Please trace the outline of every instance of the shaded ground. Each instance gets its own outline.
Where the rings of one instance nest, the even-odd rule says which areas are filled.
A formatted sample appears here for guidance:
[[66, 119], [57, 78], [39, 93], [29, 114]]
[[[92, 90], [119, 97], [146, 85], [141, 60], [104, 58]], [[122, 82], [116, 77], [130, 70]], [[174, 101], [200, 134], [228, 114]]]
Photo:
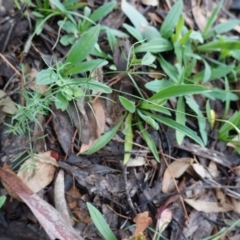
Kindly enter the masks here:
[[[234, 149], [217, 139], [220, 123], [216, 123], [212, 130], [208, 123], [208, 144], [203, 148], [186, 138], [180, 146], [176, 142], [175, 131], [160, 123], [159, 131], [146, 125], [149, 130], [151, 137], [156, 145], [161, 159], [160, 164], [156, 161], [143, 139], [140, 131], [134, 128], [134, 144], [131, 154], [131, 160], [127, 165], [123, 165], [124, 151], [124, 128], [122, 127], [107, 145], [95, 153], [86, 155], [81, 154], [89, 149], [98, 138], [118, 124], [125, 111], [118, 99], [119, 91], [130, 100], [135, 100], [133, 96], [138, 94], [133, 82], [127, 74], [118, 72], [126, 71], [127, 57], [134, 41], [131, 37], [127, 39], [119, 38], [118, 45], [114, 46], [113, 57], [109, 64], [94, 71], [93, 76], [98, 76], [99, 80], [116, 90], [110, 94], [91, 98], [86, 97], [84, 101], [77, 102], [77, 109], [72, 101], [66, 111], [61, 111], [52, 104], [43, 114], [36, 114], [36, 118], [29, 117], [27, 121], [20, 114], [13, 122], [10, 115], [3, 110], [3, 105], [0, 106], [0, 157], [3, 168], [11, 167], [16, 172], [24, 161], [34, 154], [47, 153], [46, 157], [52, 164], [50, 169], [45, 162], [41, 162], [42, 155], [38, 156], [40, 164], [35, 160], [28, 162], [27, 169], [38, 168], [40, 173], [36, 176], [25, 176], [25, 184], [33, 177], [34, 186], [43, 179], [47, 180], [36, 190], [44, 201], [54, 206], [70, 226], [74, 226], [75, 231], [85, 239], [103, 239], [91, 220], [86, 204], [88, 201], [98, 208], [118, 239], [128, 239], [135, 234], [135, 221], [140, 228], [145, 231], [146, 239], [157, 239], [158, 224], [167, 212], [166, 220], [170, 222], [162, 234], [162, 239], [203, 239], [222, 231], [223, 235], [216, 239], [240, 239], [239, 222], [237, 222], [240, 213], [239, 174], [240, 157]], [[35, 79], [38, 72], [47, 68], [47, 64], [55, 66], [56, 62], [67, 57], [70, 46], [64, 46], [58, 41], [60, 32], [57, 23], [61, 16], [52, 18], [44, 24], [42, 32], [29, 41], [30, 37], [33, 32], [36, 18], [31, 8], [24, 6], [21, 10], [17, 10], [12, 1], [2, 1], [0, 5], [0, 88], [9, 98], [0, 95], [0, 100], [8, 99], [9, 109], [13, 109], [11, 100], [28, 108], [20, 110], [27, 115], [35, 115], [28, 100], [29, 92], [33, 92], [36, 86]], [[21, 186], [17, 179], [0, 171], [1, 178], [5, 179], [0, 189], [0, 196], [7, 195], [7, 199], [0, 211], [0, 239], [50, 239], [41, 226], [39, 216], [25, 204], [30, 201], [28, 197], [15, 199], [9, 188], [18, 195], [19, 191], [27, 195], [28, 190]], [[131, 3], [158, 29], [169, 10], [169, 1], [160, 1], [159, 7], [150, 7], [146, 1]], [[131, 24], [122, 12], [120, 7], [98, 22], [113, 29], [122, 29], [123, 22]], [[239, 17], [240, 10], [239, 1], [226, 1], [219, 17], [226, 19]], [[190, 28], [201, 29], [201, 21], [192, 15], [192, 6], [190, 1], [184, 1], [185, 20]], [[142, 74], [149, 70], [142, 66], [141, 73], [134, 75], [134, 80], [146, 96], [152, 96], [151, 91], [144, 88], [146, 82], [151, 80], [150, 74]], [[219, 100], [211, 101], [211, 107], [220, 119], [224, 114], [224, 104]], [[100, 34], [98, 42], [102, 50], [111, 55], [111, 49], [104, 34]], [[198, 126], [195, 119], [189, 117], [186, 124], [198, 133]], [[239, 101], [231, 103], [228, 117], [232, 116], [239, 108]], [[92, 9], [97, 9], [103, 3], [88, 1], [88, 6]], [[199, 96], [195, 99], [203, 109], [206, 100]], [[115, 72], [101, 76], [102, 72], [110, 72], [112, 64], [115, 64]], [[216, 79], [212, 86], [225, 86], [220, 80]], [[54, 214], [50, 209], [48, 214], [43, 211], [45, 206], [39, 210], [45, 216]], [[201, 8], [213, 7], [203, 0]], [[7, 188], [5, 182], [9, 181], [16, 184]], [[235, 31], [230, 33], [239, 38], [239, 32]], [[238, 90], [238, 80], [232, 86]], [[168, 107], [173, 107], [175, 102], [169, 102]], [[27, 130], [21, 136], [21, 130]], [[171, 60], [174, 56], [166, 56]], [[61, 201], [65, 197], [67, 202]], [[147, 211], [147, 215], [140, 215]], [[159, 74], [163, 71], [159, 68]]]

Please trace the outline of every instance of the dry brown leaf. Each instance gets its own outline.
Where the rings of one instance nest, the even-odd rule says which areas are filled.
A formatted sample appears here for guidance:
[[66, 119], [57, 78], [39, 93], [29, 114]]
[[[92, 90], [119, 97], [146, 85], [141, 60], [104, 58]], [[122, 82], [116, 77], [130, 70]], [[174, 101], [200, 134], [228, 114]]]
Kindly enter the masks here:
[[164, 173], [162, 184], [162, 192], [165, 193], [169, 192], [170, 191], [175, 187], [174, 182], [172, 178], [172, 175], [174, 178], [178, 178], [187, 170], [191, 163], [191, 162], [195, 161], [191, 158], [182, 158], [175, 161], [168, 166], [170, 167], [166, 169]]
[[200, 6], [200, 1], [198, 0], [191, 0], [192, 9], [192, 13], [194, 18], [197, 25], [200, 30], [200, 31], [204, 31], [203, 30], [206, 25], [207, 21], [206, 16], [203, 15], [202, 10]]
[[197, 163], [193, 163], [195, 164], [192, 164], [192, 166], [195, 171], [201, 178], [205, 178], [207, 175], [207, 173], [204, 167], [201, 165]]
[[148, 77], [155, 79], [160, 79], [164, 77], [165, 75], [161, 72], [157, 71], [154, 69], [150, 68], [150, 69], [147, 75], [148, 75]]
[[135, 218], [133, 220], [136, 224], [136, 228], [133, 236], [136, 236], [144, 232], [147, 227], [152, 223], [152, 219], [149, 216], [149, 215], [148, 211], [145, 211], [145, 212], [137, 214]]
[[127, 167], [135, 167], [144, 166], [146, 163], [146, 158], [141, 156], [139, 156], [135, 158], [130, 158], [130, 159], [127, 164]]
[[52, 240], [58, 239], [71, 240], [83, 240], [83, 238], [77, 234], [75, 230], [67, 224], [60, 214], [50, 205], [42, 199], [36, 194], [33, 193], [30, 188], [27, 187], [16, 174], [12, 173], [0, 168], [0, 176], [3, 181], [22, 199], [31, 210], [42, 226], [46, 232]]
[[159, 5], [159, 1], [157, 0], [141, 0], [141, 2], [145, 5], [154, 6], [158, 6]]
[[156, 26], [158, 22], [159, 23], [162, 23], [163, 22], [161, 18], [154, 12], [147, 12], [146, 14], [150, 19], [152, 25]]
[[[80, 150], [78, 154], [82, 153], [90, 149], [96, 141], [101, 135], [104, 132], [105, 128], [105, 120], [106, 122], [105, 112], [101, 101], [99, 98], [95, 101], [93, 102], [92, 107], [94, 111], [94, 118], [91, 120], [95, 122], [93, 123], [89, 122], [89, 128], [95, 129], [94, 130], [97, 136], [91, 136], [88, 144], [82, 143], [81, 149]], [[92, 133], [91, 135], [93, 135]]]
[[216, 163], [214, 161], [210, 161], [210, 163], [208, 167], [208, 169], [210, 174], [213, 178], [217, 178], [220, 174], [220, 172], [218, 170]]
[[5, 113], [9, 114], [13, 114], [17, 113], [17, 109], [14, 102], [12, 101], [10, 97], [8, 97], [1, 99], [2, 97], [6, 96], [6, 93], [4, 91], [0, 90], [0, 106], [2, 106], [2, 111]]
[[56, 159], [51, 156], [51, 151], [34, 155], [33, 159], [30, 158], [23, 163], [20, 168], [17, 175], [22, 179], [23, 183], [24, 183], [35, 193], [39, 192], [41, 190], [49, 184], [53, 179], [56, 170], [57, 162], [56, 164]]
[[233, 207], [235, 208], [232, 210], [240, 214], [240, 201], [236, 200], [237, 199], [232, 198]]
[[171, 221], [172, 219], [172, 211], [168, 208], [167, 208], [162, 211], [160, 219], [159, 218], [157, 224], [158, 228], [158, 230], [161, 234], [163, 232]]
[[56, 209], [66, 221], [71, 227], [73, 224], [73, 222], [72, 222], [69, 214], [67, 205], [65, 197], [64, 177], [64, 171], [62, 170], [61, 169], [58, 173], [54, 186], [54, 205]]
[[48, 85], [41, 85], [37, 84], [35, 80], [38, 73], [38, 70], [34, 68], [32, 68], [29, 73], [27, 78], [30, 83], [29, 82], [28, 87], [32, 90], [36, 92], [45, 95], [49, 87]]
[[233, 206], [225, 203], [223, 204], [221, 204], [217, 202], [213, 202], [201, 200], [188, 199], [184, 199], [185, 202], [187, 203], [196, 210], [198, 211], [202, 211], [206, 213], [211, 213], [226, 212], [231, 211], [235, 208]]
[[71, 209], [75, 209], [73, 208], [77, 207], [77, 199], [81, 199], [82, 196], [77, 188], [73, 185], [67, 193], [66, 196], [67, 201], [68, 205], [68, 207]]

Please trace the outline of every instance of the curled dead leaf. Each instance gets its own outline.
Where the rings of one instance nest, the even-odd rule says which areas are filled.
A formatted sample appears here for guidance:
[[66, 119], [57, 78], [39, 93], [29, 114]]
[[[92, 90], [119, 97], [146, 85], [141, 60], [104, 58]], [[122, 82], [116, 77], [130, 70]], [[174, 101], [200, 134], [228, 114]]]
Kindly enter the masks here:
[[47, 186], [53, 179], [56, 169], [57, 164], [55, 159], [51, 155], [51, 151], [48, 151], [48, 152], [37, 154], [32, 158], [30, 158], [23, 163], [20, 168], [17, 175], [34, 193], [38, 192]]
[[191, 162], [195, 161], [191, 158], [181, 158], [176, 161], [172, 162], [169, 166], [170, 167], [166, 169], [164, 173], [162, 185], [162, 192], [165, 193], [169, 192], [170, 191], [174, 188], [174, 181], [171, 177], [178, 178], [187, 170], [191, 163]]
[[143, 233], [148, 226], [152, 223], [152, 219], [149, 216], [149, 214], [146, 210], [145, 212], [137, 214], [135, 218], [132, 220], [136, 223], [136, 227], [135, 231], [134, 236], [136, 236]]
[[186, 199], [183, 200], [196, 210], [198, 211], [202, 211], [206, 213], [213, 213], [222, 212], [226, 212], [234, 210], [234, 208], [233, 206], [226, 203], [220, 204], [222, 203], [206, 201], [202, 200]]

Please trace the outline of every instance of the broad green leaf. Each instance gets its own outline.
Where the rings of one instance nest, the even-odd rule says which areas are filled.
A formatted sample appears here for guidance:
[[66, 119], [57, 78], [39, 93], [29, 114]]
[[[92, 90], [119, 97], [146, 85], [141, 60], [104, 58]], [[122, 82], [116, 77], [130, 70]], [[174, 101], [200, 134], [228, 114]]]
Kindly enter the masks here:
[[124, 108], [131, 113], [134, 113], [136, 109], [135, 104], [135, 103], [122, 96], [119, 96], [119, 99]]
[[74, 43], [76, 39], [74, 35], [72, 34], [66, 34], [68, 35], [64, 35], [60, 38], [60, 42], [63, 46], [67, 46]]
[[150, 90], [154, 92], [158, 92], [175, 84], [173, 82], [168, 80], [162, 79], [160, 80], [156, 79], [152, 81], [146, 83], [145, 86], [148, 90]]
[[178, 22], [183, 10], [183, 5], [182, 0], [178, 0], [178, 2], [174, 4], [174, 5], [169, 12], [166, 18], [165, 18], [163, 23], [160, 29], [160, 34], [161, 32], [162, 37], [166, 38], [166, 39], [170, 37], [173, 32], [175, 27]]
[[153, 39], [145, 43], [140, 44], [140, 45], [135, 48], [134, 49], [135, 53], [144, 52], [160, 53], [162, 52], [169, 51], [173, 49], [171, 42], [163, 38], [159, 39]]
[[160, 35], [157, 29], [149, 25], [149, 24], [145, 17], [135, 8], [125, 0], [122, 0], [121, 3], [121, 7], [123, 12], [130, 20], [134, 26], [137, 30], [139, 32], [142, 34], [143, 38], [145, 38], [148, 40], [156, 38], [160, 38]]
[[118, 130], [123, 122], [123, 121], [126, 116], [125, 114], [116, 125], [112, 129], [108, 131], [99, 138], [89, 150], [82, 154], [89, 155], [90, 155], [96, 152], [102, 148], [109, 142], [111, 141], [111, 140]]
[[108, 41], [111, 49], [113, 53], [114, 50], [114, 47], [117, 46], [118, 42], [116, 37], [115, 36], [111, 31], [107, 30], [106, 32]]
[[156, 130], [160, 129], [159, 128], [159, 124], [152, 118], [151, 117], [144, 114], [138, 109], [137, 112], [140, 117], [141, 118], [147, 123], [151, 126]]
[[108, 32], [109, 32], [116, 37], [123, 38], [128, 38], [129, 36], [129, 35], [117, 29], [110, 28], [106, 26], [101, 26], [101, 30]]
[[125, 125], [124, 130], [123, 132], [125, 136], [124, 147], [124, 152], [127, 152], [124, 155], [124, 159], [123, 163], [125, 166], [128, 162], [131, 156], [131, 153], [128, 152], [132, 151], [133, 145], [133, 138], [132, 121], [132, 113], [129, 113], [126, 118], [125, 121]]
[[184, 26], [184, 20], [183, 16], [180, 16], [179, 20], [176, 26], [176, 33], [172, 35], [172, 40], [173, 42], [177, 42], [181, 43], [179, 41], [181, 37], [183, 28]]
[[6, 200], [6, 196], [1, 196], [0, 199], [0, 209], [2, 207]]
[[55, 105], [57, 109], [62, 109], [60, 110], [65, 111], [67, 108], [69, 104], [69, 103], [65, 97], [61, 92], [59, 92], [56, 94]]
[[235, 128], [237, 124], [239, 128], [240, 111], [236, 111], [230, 118], [231, 119], [227, 120], [226, 121], [220, 128], [218, 134], [218, 139], [222, 140], [224, 141], [229, 135], [229, 131], [233, 129], [234, 129], [234, 126]]
[[112, 89], [108, 86], [95, 80], [91, 79], [89, 80], [85, 83], [83, 83], [82, 82], [81, 87], [84, 87], [86, 89], [92, 90], [104, 93], [111, 93], [112, 91]]
[[67, 21], [61, 20], [57, 22], [58, 26], [68, 33], [70, 33], [74, 34], [78, 33], [78, 31], [77, 26], [70, 21]]
[[204, 146], [204, 144], [201, 139], [201, 138], [197, 136], [197, 135], [194, 131], [187, 127], [181, 124], [180, 124], [173, 120], [169, 118], [164, 117], [151, 114], [149, 114], [151, 117], [160, 122], [171, 128], [172, 128], [181, 132], [202, 146]]
[[69, 69], [65, 72], [64, 73], [65, 75], [69, 75], [82, 73], [88, 71], [92, 71], [96, 69], [104, 66], [108, 64], [108, 62], [102, 59], [95, 59], [93, 60], [82, 62]]
[[[179, 97], [178, 102], [177, 100], [176, 117], [176, 122], [177, 122], [185, 126], [186, 121], [185, 108], [184, 98], [183, 97]], [[184, 139], [185, 135], [184, 133], [177, 130], [176, 131], [176, 139], [178, 144], [181, 145]]]
[[234, 27], [235, 27], [240, 24], [240, 20], [235, 19], [229, 20], [223, 23], [221, 23], [217, 25], [212, 29], [219, 34], [227, 33], [228, 32], [234, 29]]
[[202, 82], [204, 83], [210, 80], [211, 76], [211, 72], [212, 74], [211, 69], [211, 68], [207, 62], [207, 61], [203, 59], [204, 66], [205, 66], [203, 79]]
[[209, 34], [210, 29], [216, 20], [218, 14], [222, 6], [223, 2], [223, 0], [221, 0], [218, 4], [216, 8], [214, 9], [212, 13], [208, 19], [208, 20], [205, 27], [204, 27], [202, 35], [203, 35], [203, 36], [205, 40], [208, 36], [208, 32]]
[[239, 99], [237, 95], [233, 93], [228, 91], [227, 95], [225, 90], [221, 90], [216, 88], [212, 88], [211, 91], [211, 92], [202, 93], [203, 97], [204, 95], [205, 97], [213, 100], [218, 99], [222, 101], [222, 102], [226, 101], [226, 95], [228, 99], [230, 101], [235, 101]]
[[205, 146], [207, 143], [207, 138], [206, 125], [206, 121], [205, 117], [204, 117], [202, 112], [199, 107], [199, 106], [194, 99], [188, 96], [185, 96], [185, 98], [186, 102], [191, 109], [196, 113], [198, 118], [197, 117], [199, 127], [199, 131]]
[[140, 31], [133, 27], [125, 23], [124, 22], [123, 26], [132, 36], [140, 42], [144, 40]]
[[144, 102], [140, 104], [138, 108], [140, 109], [154, 111], [159, 112], [166, 115], [171, 116], [171, 112], [165, 107], [157, 103], [151, 102], [153, 103], [151, 103]]
[[190, 36], [190, 39], [196, 40], [200, 42], [201, 43], [203, 43], [204, 42], [201, 32], [197, 31], [193, 31], [192, 29]]
[[213, 129], [215, 121], [215, 114], [214, 110], [211, 109], [209, 100], [207, 100], [206, 107], [206, 113], [208, 121], [209, 121], [211, 131]]
[[117, 240], [117, 239], [114, 234], [105, 220], [102, 215], [97, 208], [94, 207], [91, 203], [87, 202], [87, 204], [86, 204], [92, 220], [94, 224], [98, 230], [104, 238], [104, 239], [109, 240]]
[[211, 91], [209, 89], [205, 87], [200, 85], [187, 84], [184, 84], [180, 85], [175, 85], [167, 88], [155, 94], [147, 100], [149, 101], [156, 100], [161, 100], [168, 99], [172, 97], [177, 97], [190, 94], [198, 94]]
[[230, 51], [231, 56], [237, 60], [240, 61], [240, 50], [232, 50], [234, 51]]
[[100, 25], [96, 25], [98, 26], [93, 27], [88, 31], [84, 33], [82, 37], [74, 44], [70, 51], [66, 60], [66, 63], [70, 63], [73, 65], [75, 65], [81, 62], [93, 51], [95, 43], [97, 42], [99, 33], [100, 31]]
[[178, 41], [176, 42], [174, 42], [174, 51], [177, 59], [177, 63], [181, 65], [182, 65], [183, 55], [183, 48], [180, 42]]
[[155, 61], [156, 57], [149, 52], [147, 52], [143, 57], [141, 63], [143, 65], [150, 66]]
[[[231, 64], [233, 65], [223, 65], [215, 68], [211, 68], [211, 75], [209, 79], [207, 80], [209, 81], [218, 79], [227, 75], [234, 70], [235, 66], [235, 65]], [[202, 71], [198, 73], [193, 76], [193, 81], [196, 82], [201, 82], [203, 81], [205, 76], [205, 71], [207, 70], [202, 70]]]
[[162, 68], [169, 78], [175, 82], [176, 83], [177, 83], [179, 79], [179, 75], [176, 68], [172, 64], [167, 61], [161, 56], [158, 59], [160, 64]]
[[44, 85], [54, 83], [60, 78], [58, 76], [53, 70], [49, 69], [44, 69], [46, 70], [41, 70], [37, 75], [36, 79], [36, 83], [39, 85]]
[[221, 39], [222, 40], [215, 41], [202, 45], [198, 46], [197, 49], [198, 51], [205, 52], [217, 51], [228, 50], [232, 51], [233, 50], [239, 50], [240, 48], [240, 42], [238, 41], [230, 40], [232, 41], [224, 41]]
[[63, 13], [66, 13], [67, 11], [67, 10], [63, 4], [58, 0], [50, 0], [50, 1], [52, 4], [53, 5], [59, 10]]
[[154, 141], [153, 140], [151, 136], [145, 128], [144, 128], [140, 118], [138, 118], [137, 123], [138, 127], [141, 132], [142, 135], [147, 144], [154, 156], [157, 161], [160, 162], [160, 160], [158, 152]]
[[116, 5], [116, 1], [111, 1], [109, 2], [104, 4], [99, 7], [94, 11], [90, 17], [90, 18], [93, 22], [97, 22], [98, 21], [109, 14], [110, 13], [111, 13], [113, 9], [114, 9]]

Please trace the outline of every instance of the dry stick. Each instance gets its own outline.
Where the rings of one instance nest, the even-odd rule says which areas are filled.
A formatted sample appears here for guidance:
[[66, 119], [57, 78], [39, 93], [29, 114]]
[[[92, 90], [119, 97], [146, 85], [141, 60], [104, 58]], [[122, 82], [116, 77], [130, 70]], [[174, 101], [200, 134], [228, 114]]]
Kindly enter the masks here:
[[109, 209], [120, 217], [127, 219], [133, 219], [130, 217], [125, 216], [121, 214], [120, 214], [117, 212], [111, 207], [107, 204], [106, 204]]
[[164, 154], [161, 153], [162, 156], [166, 164], [172, 178], [176, 189], [179, 195], [179, 197], [181, 201], [185, 214], [185, 217], [188, 221], [189, 219], [189, 217], [185, 206], [184, 201], [183, 199], [180, 191], [177, 184], [172, 172], [166, 159]]
[[20, 83], [21, 87], [20, 88], [22, 93], [20, 97], [20, 102], [23, 107], [24, 105], [24, 97], [23, 99], [24, 84], [22, 78], [22, 76], [20, 72], [5, 58], [5, 56], [0, 53], [0, 56], [5, 63], [20, 77]]

